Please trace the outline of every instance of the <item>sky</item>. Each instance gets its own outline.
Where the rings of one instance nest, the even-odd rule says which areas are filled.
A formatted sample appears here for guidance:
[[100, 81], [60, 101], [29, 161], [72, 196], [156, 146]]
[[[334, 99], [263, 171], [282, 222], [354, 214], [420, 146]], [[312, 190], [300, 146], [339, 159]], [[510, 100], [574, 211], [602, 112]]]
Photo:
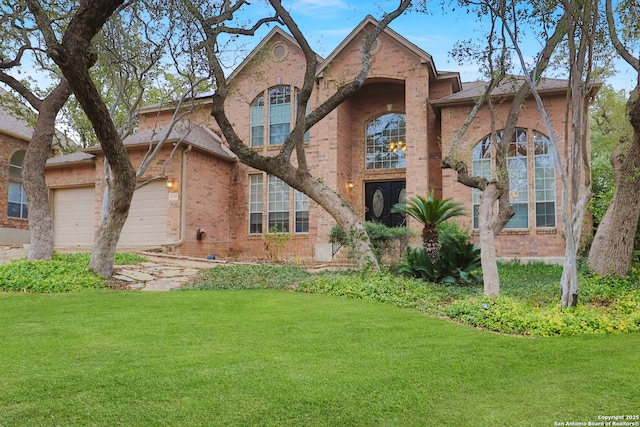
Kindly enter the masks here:
[[[477, 40], [482, 34], [482, 24], [478, 23], [472, 14], [468, 14], [461, 10], [453, 12], [443, 12], [439, 2], [429, 2], [429, 14], [406, 12], [391, 23], [389, 27], [422, 49], [432, 56], [437, 70], [442, 71], [456, 71], [460, 73], [462, 81], [472, 81], [484, 78], [478, 72], [476, 65], [471, 63], [461, 65], [451, 58], [450, 52], [454, 49], [456, 42], [472, 38]], [[348, 34], [369, 14], [378, 20], [384, 12], [392, 10], [398, 5], [399, 0], [282, 0], [282, 4], [289, 10], [315, 51], [323, 57], [327, 57]], [[626, 63], [620, 61], [618, 65], [619, 75], [608, 81], [615, 89], [625, 89], [629, 92], [634, 86], [636, 75]], [[525, 56], [535, 55], [540, 49], [540, 43], [532, 39], [522, 47]], [[255, 1], [245, 13], [256, 16], [264, 11]], [[270, 29], [263, 29], [255, 39], [257, 43]], [[249, 44], [245, 47], [249, 49], [253, 46]]]

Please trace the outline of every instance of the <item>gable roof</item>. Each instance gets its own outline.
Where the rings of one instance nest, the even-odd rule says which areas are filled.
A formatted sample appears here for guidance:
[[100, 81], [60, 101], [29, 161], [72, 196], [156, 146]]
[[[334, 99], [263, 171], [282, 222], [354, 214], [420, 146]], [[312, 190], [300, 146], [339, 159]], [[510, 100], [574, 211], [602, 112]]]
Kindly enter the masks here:
[[[431, 55], [411, 42], [407, 39], [387, 26], [382, 32], [391, 38], [400, 45], [419, 58], [420, 62], [428, 66], [432, 76], [438, 79], [455, 79], [457, 87], [454, 89], [460, 90], [461, 86], [460, 78], [458, 72], [439, 72], [436, 68]], [[321, 77], [323, 72], [335, 58], [339, 56], [346, 47], [359, 36], [364, 33], [367, 26], [378, 26], [380, 22], [368, 14], [335, 49], [319, 66], [315, 76]]]
[[[223, 145], [220, 137], [207, 128], [197, 125], [188, 125], [184, 123], [177, 123], [166, 138], [165, 143], [179, 143], [192, 146], [193, 148], [228, 162], [235, 162], [238, 158], [227, 147]], [[160, 142], [165, 136], [169, 130], [169, 125], [157, 128], [144, 130], [130, 135], [123, 140], [125, 147], [129, 148], [148, 147], [150, 143], [154, 145]], [[76, 152], [52, 158], [47, 161], [47, 167], [64, 166], [95, 160], [95, 154], [103, 152], [100, 145], [95, 145]]]
[[[153, 129], [149, 129], [134, 133], [125, 138], [123, 142], [126, 147], [131, 148], [138, 146], [148, 146], [149, 143], [156, 144], [166, 137], [165, 143], [181, 143], [190, 145], [199, 150], [230, 162], [236, 161], [236, 156], [226, 147], [222, 143], [221, 138], [209, 129], [199, 125], [194, 125], [183, 122], [179, 122], [169, 131], [169, 125]], [[102, 151], [98, 147], [97, 151]]]
[[[299, 48], [300, 47], [295, 38], [278, 26], [276, 26], [269, 32], [235, 69], [228, 77], [227, 81], [233, 80], [257, 55], [267, 45], [277, 36], [283, 37], [288, 42]], [[321, 56], [316, 54], [316, 58], [320, 64], [323, 60]]]
[[[489, 81], [475, 81], [473, 82], [467, 82], [463, 83], [462, 91], [431, 101], [431, 104], [442, 107], [459, 104], [474, 103], [483, 93]], [[513, 96], [525, 81], [524, 76], [508, 76], [492, 92], [492, 97], [506, 97]], [[540, 94], [559, 94], [566, 93], [569, 83], [567, 79], [544, 78], [539, 81], [537, 87]]]

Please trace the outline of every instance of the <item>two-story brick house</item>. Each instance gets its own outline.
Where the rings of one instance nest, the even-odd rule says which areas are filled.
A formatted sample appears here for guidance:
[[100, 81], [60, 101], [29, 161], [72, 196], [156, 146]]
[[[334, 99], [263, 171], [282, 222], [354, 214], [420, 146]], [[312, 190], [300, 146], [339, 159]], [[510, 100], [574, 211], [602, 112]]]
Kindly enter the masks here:
[[[442, 155], [448, 153], [451, 137], [464, 121], [478, 95], [480, 84], [462, 84], [458, 73], [438, 71], [430, 55], [389, 28], [380, 35], [372, 50], [375, 59], [363, 87], [304, 135], [310, 172], [349, 201], [362, 220], [375, 220], [392, 226], [404, 224], [405, 218], [389, 212], [392, 205], [408, 196], [433, 192], [438, 197], [451, 197], [467, 206], [470, 215], [461, 221], [472, 231], [476, 225], [473, 213], [480, 195], [457, 183], [451, 171], [441, 170]], [[204, 96], [196, 100], [200, 108], [188, 118], [190, 131], [176, 131], [153, 168], [144, 178], [161, 177], [134, 195], [134, 208], [121, 238], [122, 246], [157, 246], [180, 255], [259, 258], [265, 256], [265, 234], [275, 227], [291, 236], [282, 253], [294, 257], [330, 260], [332, 255], [328, 235], [335, 222], [322, 208], [275, 177], [241, 164], [227, 148], [210, 113], [210, 98]], [[280, 28], [273, 29], [228, 78], [232, 89], [225, 108], [239, 135], [250, 147], [265, 155], [276, 153], [293, 125], [296, 92], [302, 83], [305, 67], [304, 56], [294, 39]], [[520, 257], [557, 257], [563, 255], [562, 226], [559, 222], [559, 189], [542, 120], [533, 102], [528, 100], [522, 111], [510, 166], [512, 170], [512, 198], [517, 214], [497, 241], [498, 255]], [[101, 149], [97, 148], [50, 161], [47, 178], [52, 191], [57, 246], [88, 246], [99, 223], [103, 189]], [[376, 21], [369, 16], [326, 58], [320, 60], [309, 108], [316, 107], [359, 71], [362, 38]], [[486, 141], [490, 127], [486, 110], [477, 118], [459, 146], [476, 173], [489, 174], [492, 168], [491, 151]], [[150, 143], [157, 140], [164, 130], [153, 128], [169, 124], [173, 111], [151, 106], [140, 111], [140, 133], [126, 139], [134, 164], [139, 164]], [[541, 85], [541, 92], [553, 115], [553, 124], [561, 135], [564, 128], [566, 81], [550, 80]], [[84, 204], [71, 212], [60, 207], [81, 199]], [[499, 114], [504, 114], [508, 105], [499, 105]], [[77, 218], [80, 211], [87, 213], [81, 222]], [[508, 101], [508, 92], [498, 95]], [[174, 144], [180, 144], [171, 157]], [[81, 243], [75, 236], [85, 235]]]

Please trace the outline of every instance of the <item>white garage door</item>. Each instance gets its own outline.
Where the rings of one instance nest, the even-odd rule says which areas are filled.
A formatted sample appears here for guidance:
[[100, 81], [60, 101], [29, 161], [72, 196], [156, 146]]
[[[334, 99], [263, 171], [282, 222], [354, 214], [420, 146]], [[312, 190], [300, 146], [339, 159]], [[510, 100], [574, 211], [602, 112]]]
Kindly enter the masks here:
[[84, 187], [80, 188], [57, 189], [53, 191], [53, 208], [54, 230], [54, 239], [56, 247], [91, 247], [93, 242], [95, 230], [94, 228], [95, 208], [95, 187]]
[[165, 244], [167, 240], [166, 236], [167, 224], [168, 192], [165, 184], [162, 180], [150, 184], [135, 191], [132, 202], [128, 218], [122, 231], [118, 246], [132, 248]]

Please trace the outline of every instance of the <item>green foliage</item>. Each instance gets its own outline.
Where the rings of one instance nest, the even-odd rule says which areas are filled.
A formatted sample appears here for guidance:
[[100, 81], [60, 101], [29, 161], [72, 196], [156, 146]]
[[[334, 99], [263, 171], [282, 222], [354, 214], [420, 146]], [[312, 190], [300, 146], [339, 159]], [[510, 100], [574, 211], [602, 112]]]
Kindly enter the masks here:
[[25, 259], [18, 259], [0, 266], [0, 291], [29, 292], [40, 292], [44, 293], [78, 291], [78, 290], [103, 287], [103, 282], [100, 276], [88, 269], [88, 257], [76, 254], [57, 254], [49, 261], [33, 261]]
[[450, 199], [439, 199], [429, 196], [426, 198], [422, 196], [411, 197], [406, 203], [398, 203], [393, 206], [391, 210], [392, 213], [400, 213], [411, 216], [424, 225], [436, 225], [450, 218], [457, 216], [466, 215], [461, 204]]
[[270, 258], [274, 261], [280, 261], [280, 251], [286, 246], [290, 239], [290, 233], [281, 230], [279, 226], [275, 225], [269, 231], [264, 237], [265, 243], [264, 241], [265, 248]]
[[[404, 252], [404, 249], [409, 239], [416, 234], [412, 229], [405, 227], [388, 227], [381, 223], [370, 221], [365, 221], [363, 225], [366, 231], [378, 262], [382, 261], [384, 255], [395, 248], [400, 247], [398, 253]], [[330, 242], [337, 243], [347, 246], [352, 246], [352, 236], [348, 236], [340, 226], [336, 224], [331, 230], [329, 236]]]
[[415, 277], [429, 282], [454, 284], [467, 284], [472, 285], [482, 283], [480, 248], [470, 243], [468, 235], [455, 226], [450, 226], [440, 232], [440, 239], [442, 247], [437, 257], [433, 261], [423, 248], [411, 249], [409, 248], [399, 267], [399, 271], [406, 276]]
[[227, 289], [284, 289], [295, 286], [301, 280], [308, 277], [308, 273], [298, 266], [287, 265], [277, 266], [265, 264], [257, 264], [253, 265], [221, 266], [212, 269], [203, 271], [201, 274], [199, 283], [184, 288], [194, 290]]
[[[0, 266], [0, 291], [18, 292], [51, 293], [76, 291], [104, 287], [103, 277], [88, 269], [91, 253], [83, 253], [61, 254], [57, 253], [50, 261], [34, 261], [23, 258], [15, 260]], [[114, 264], [131, 264], [141, 262], [147, 259], [138, 254], [122, 253], [116, 253]]]
[[592, 187], [593, 195], [590, 202], [590, 210], [593, 215], [594, 230], [599, 225], [604, 215], [612, 200], [614, 191], [614, 171], [607, 154], [601, 153], [594, 153], [592, 156]]
[[387, 271], [378, 273], [355, 271], [309, 273], [298, 267], [261, 265], [224, 266], [207, 271], [202, 283], [195, 285], [189, 289], [282, 289], [377, 301], [415, 310], [439, 317], [447, 317], [462, 323], [503, 333], [539, 336], [640, 332], [640, 290], [637, 284], [637, 278], [621, 281], [610, 278], [581, 277], [580, 305], [576, 308], [561, 310], [558, 303], [558, 290], [562, 267], [554, 265], [508, 263], [499, 266], [502, 282], [502, 295], [494, 300], [483, 296], [481, 288], [476, 286], [444, 285], [397, 275]]

